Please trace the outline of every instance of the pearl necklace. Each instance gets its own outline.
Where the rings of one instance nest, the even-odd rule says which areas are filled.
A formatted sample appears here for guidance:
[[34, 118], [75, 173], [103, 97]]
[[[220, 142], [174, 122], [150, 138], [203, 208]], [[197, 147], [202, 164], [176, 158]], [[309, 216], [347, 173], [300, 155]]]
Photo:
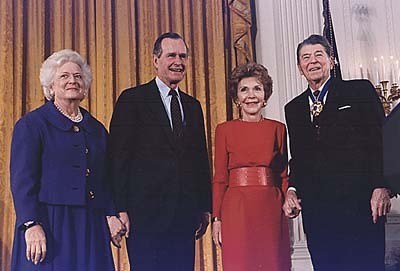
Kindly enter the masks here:
[[78, 112], [76, 116], [72, 116], [68, 114], [54, 101], [54, 104], [56, 108], [57, 108], [60, 113], [72, 121], [76, 123], [78, 123], [82, 121], [83, 120], [83, 116], [78, 106]]

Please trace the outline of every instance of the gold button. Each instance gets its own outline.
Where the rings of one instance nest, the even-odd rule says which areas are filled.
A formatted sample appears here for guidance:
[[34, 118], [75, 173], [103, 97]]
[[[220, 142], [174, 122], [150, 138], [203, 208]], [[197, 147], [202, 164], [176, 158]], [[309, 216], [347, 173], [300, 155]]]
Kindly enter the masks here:
[[80, 130], [81, 129], [77, 126], [75, 124], [72, 128], [74, 132], [78, 133]]
[[89, 197], [90, 199], [94, 199], [95, 198], [95, 194], [94, 191], [90, 190], [89, 193]]
[[90, 176], [91, 172], [91, 171], [88, 167], [86, 170], [86, 177]]

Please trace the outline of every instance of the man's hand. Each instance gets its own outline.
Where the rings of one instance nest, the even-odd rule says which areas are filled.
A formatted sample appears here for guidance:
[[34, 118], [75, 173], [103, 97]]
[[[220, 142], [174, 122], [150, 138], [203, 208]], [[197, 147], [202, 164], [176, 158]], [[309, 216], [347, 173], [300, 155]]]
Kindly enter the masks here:
[[195, 235], [195, 239], [197, 240], [201, 238], [205, 233], [209, 224], [210, 216], [211, 215], [207, 212], [206, 212], [201, 215], [201, 219], [199, 227], [196, 231]]
[[44, 260], [46, 256], [46, 239], [45, 234], [41, 225], [36, 225], [29, 228], [25, 231], [26, 251], [26, 257], [28, 261], [31, 261], [36, 265]]
[[111, 241], [115, 247], [121, 248], [120, 241], [122, 240], [122, 236], [126, 233], [126, 228], [124, 224], [120, 221], [118, 217], [114, 216], [107, 216], [107, 220], [110, 232], [111, 237]]
[[222, 243], [221, 230], [222, 223], [219, 219], [218, 221], [214, 221], [212, 224], [212, 235], [213, 241], [216, 247], [220, 248]]
[[379, 217], [384, 216], [388, 213], [389, 213], [391, 206], [390, 198], [388, 190], [385, 188], [375, 188], [372, 194], [370, 202], [371, 206], [372, 215], [373, 221], [373, 223], [376, 223]]
[[282, 207], [282, 209], [285, 214], [288, 218], [294, 218], [298, 216], [301, 210], [301, 206], [300, 204], [301, 200], [297, 198], [295, 191], [289, 190], [288, 190], [286, 194], [285, 201]]

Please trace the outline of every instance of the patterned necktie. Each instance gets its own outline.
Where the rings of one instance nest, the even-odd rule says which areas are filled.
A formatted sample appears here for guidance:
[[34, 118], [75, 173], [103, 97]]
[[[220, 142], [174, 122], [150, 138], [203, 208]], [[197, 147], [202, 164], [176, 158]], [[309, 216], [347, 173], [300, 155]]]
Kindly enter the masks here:
[[171, 98], [170, 109], [172, 122], [173, 130], [173, 135], [175, 139], [179, 139], [182, 135], [182, 129], [183, 131], [182, 124], [182, 116], [180, 107], [176, 91], [173, 89], [171, 89], [168, 94], [172, 96]]
[[320, 93], [320, 90], [317, 90], [313, 92], [314, 97], [317, 99]]
[[[312, 123], [314, 127], [315, 131], [316, 139], [318, 142], [320, 138], [320, 132], [319, 117], [319, 113], [320, 113], [317, 109], [318, 113], [317, 114], [313, 113], [313, 118]], [[313, 94], [316, 100], [319, 98], [320, 97], [318, 97], [321, 91], [319, 90], [317, 90], [313, 92]], [[322, 104], [323, 104], [322, 100], [321, 103]]]

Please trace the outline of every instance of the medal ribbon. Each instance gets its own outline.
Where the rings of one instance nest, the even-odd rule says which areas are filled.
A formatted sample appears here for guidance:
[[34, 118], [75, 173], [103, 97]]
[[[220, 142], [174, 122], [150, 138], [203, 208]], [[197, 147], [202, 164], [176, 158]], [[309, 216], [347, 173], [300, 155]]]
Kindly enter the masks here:
[[310, 88], [309, 96], [314, 104], [317, 101], [323, 102], [323, 100], [325, 96], [326, 95], [330, 85], [331, 81], [331, 79], [329, 79], [324, 86], [321, 92], [320, 93], [317, 98], [315, 97], [314, 96]]
[[309, 95], [313, 103], [311, 107], [311, 114], [315, 117], [316, 117], [322, 112], [323, 108], [323, 100], [329, 88], [331, 81], [331, 79], [329, 79], [325, 84], [322, 90], [317, 97], [315, 97], [310, 89]]

